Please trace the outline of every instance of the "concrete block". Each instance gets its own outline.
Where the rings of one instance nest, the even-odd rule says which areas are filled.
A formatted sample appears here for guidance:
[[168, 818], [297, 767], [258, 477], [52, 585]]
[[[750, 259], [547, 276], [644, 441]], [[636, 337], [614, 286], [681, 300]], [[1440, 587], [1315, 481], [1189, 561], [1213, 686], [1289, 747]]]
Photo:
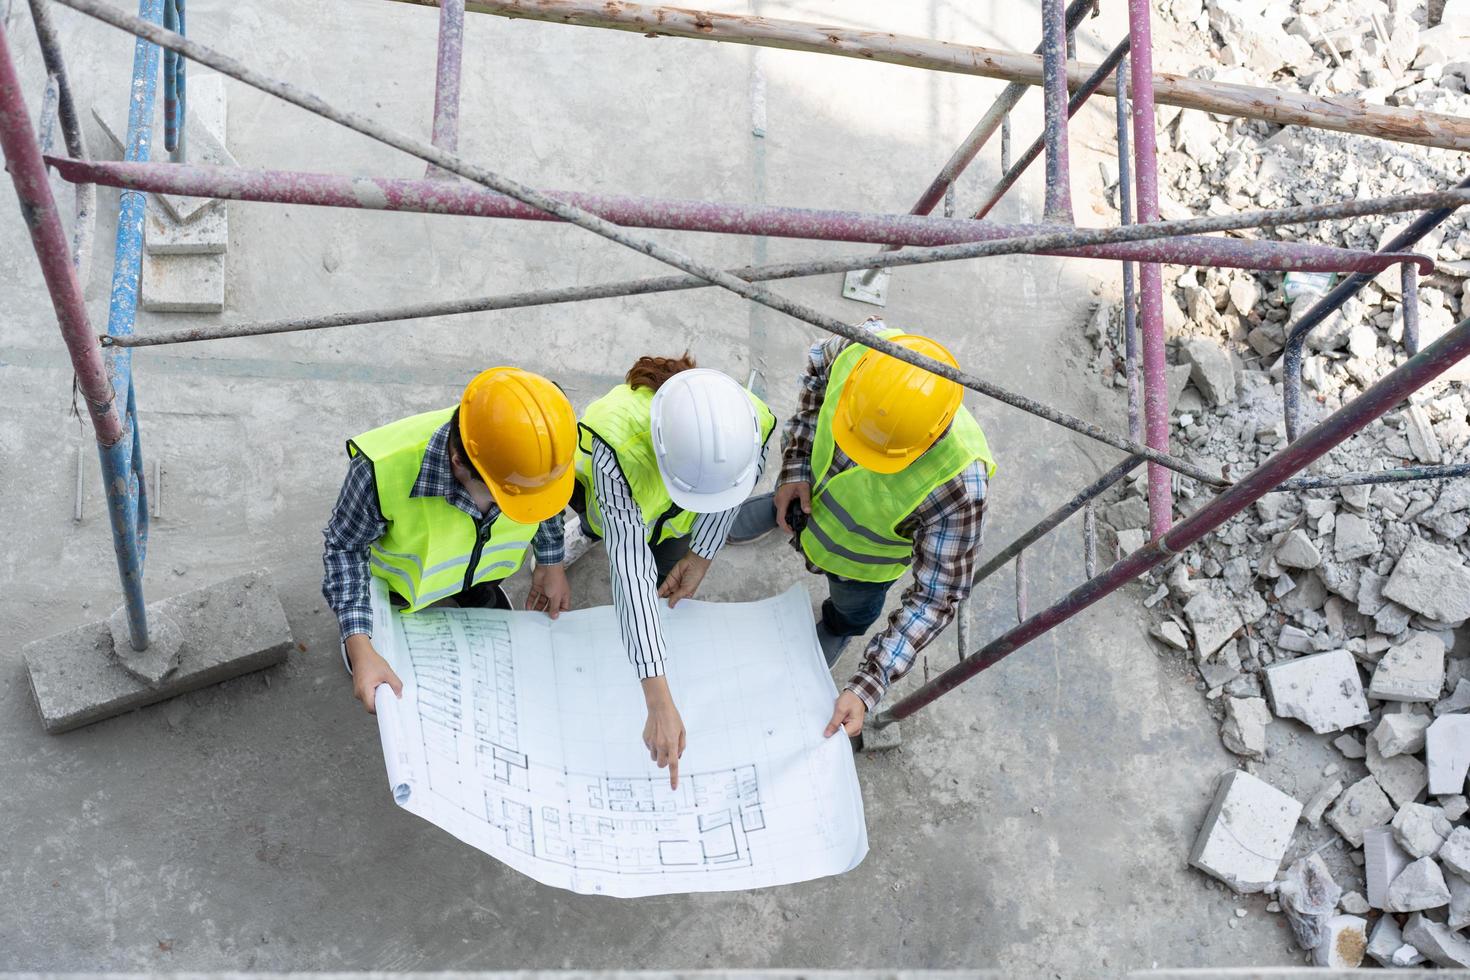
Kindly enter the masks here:
[[1368, 696], [1380, 700], [1410, 702], [1430, 702], [1439, 698], [1444, 676], [1445, 649], [1443, 643], [1431, 633], [1411, 630], [1408, 639], [1390, 649], [1378, 663], [1369, 686]]
[[224, 307], [225, 254], [179, 254], [159, 255], [145, 251], [142, 257], [141, 306], [147, 312], [221, 312]]
[[1429, 792], [1438, 795], [1458, 794], [1464, 791], [1467, 773], [1470, 769], [1470, 714], [1449, 714], [1435, 719], [1428, 729], [1426, 736], [1426, 754]]
[[1313, 794], [1303, 808], [1300, 820], [1313, 829], [1318, 829], [1326, 809], [1341, 795], [1344, 785], [1341, 777], [1333, 776], [1322, 784]]
[[1453, 930], [1460, 930], [1470, 924], [1470, 882], [1456, 874], [1446, 874], [1445, 878], [1450, 891], [1448, 925]]
[[150, 686], [127, 673], [115, 661], [111, 633], [105, 620], [27, 644], [21, 651], [45, 731], [63, 732], [283, 661], [291, 647], [293, 638], [276, 594], [264, 572], [255, 572], [149, 604], [149, 612], [174, 619], [183, 635], [176, 669], [157, 686]]
[[1340, 969], [1356, 968], [1361, 965], [1367, 950], [1368, 940], [1366, 919], [1351, 915], [1336, 915], [1328, 919], [1320, 942], [1313, 951], [1313, 961], [1316, 966]]
[[[227, 110], [223, 76], [216, 73], [191, 73], [187, 81], [186, 154], [190, 165], [238, 167], [238, 163], [227, 148]], [[153, 196], [177, 222], [187, 223], [202, 215], [214, 199], [158, 194]], [[93, 108], [93, 115], [116, 153], [122, 154], [126, 131], [126, 107], [119, 107], [117, 116]], [[153, 138], [155, 159], [166, 159], [167, 155], [163, 148], [163, 98], [155, 99]]]
[[1427, 768], [1416, 758], [1405, 754], [1385, 759], [1378, 751], [1376, 744], [1371, 739], [1367, 744], [1366, 766], [1393, 803], [1396, 808], [1415, 801], [1427, 786]]
[[1232, 770], [1222, 777], [1189, 859], [1190, 865], [1223, 881], [1238, 893], [1260, 892], [1274, 880], [1302, 808], [1299, 802], [1267, 783], [1242, 771]]
[[1452, 795], [1441, 795], [1438, 801], [1447, 818], [1453, 822], [1463, 818], [1470, 809], [1470, 801], [1462, 794], [1454, 794]]
[[1466, 568], [1457, 551], [1431, 544], [1419, 538], [1411, 538], [1382, 591], [1385, 597], [1429, 618], [1444, 623], [1458, 623], [1470, 618], [1470, 568]]
[[1364, 846], [1364, 835], [1369, 829], [1386, 827], [1395, 815], [1395, 809], [1373, 776], [1366, 776], [1352, 785], [1340, 796], [1327, 815], [1327, 822], [1355, 847]]
[[1288, 568], [1311, 569], [1318, 567], [1321, 563], [1322, 557], [1320, 552], [1304, 531], [1296, 529], [1286, 535], [1276, 549], [1275, 560], [1281, 565]]
[[1266, 751], [1266, 727], [1274, 720], [1265, 699], [1231, 697], [1226, 699], [1226, 720], [1221, 729], [1222, 740], [1227, 749], [1235, 754], [1258, 760], [1264, 760]]
[[1189, 600], [1183, 611], [1193, 633], [1197, 660], [1202, 663], [1211, 657], [1244, 626], [1244, 620], [1234, 604], [1208, 591], [1202, 591]]
[[1429, 919], [1421, 913], [1412, 916], [1404, 928], [1403, 937], [1406, 943], [1440, 966], [1451, 968], [1470, 969], [1470, 943], [1458, 936], [1447, 926]]
[[156, 255], [179, 254], [214, 254], [226, 251], [228, 246], [228, 212], [224, 202], [209, 202], [192, 221], [185, 223], [179, 222], [163, 208], [150, 200], [146, 213], [144, 242], [146, 251]]
[[1462, 827], [1455, 827], [1440, 850], [1438, 857], [1445, 867], [1455, 874], [1470, 881], [1470, 828]]
[[[1454, 687], [1452, 694], [1436, 702], [1433, 707], [1433, 713], [1437, 716], [1448, 714], [1470, 711], [1470, 681], [1461, 676], [1455, 680]], [[1459, 663], [1458, 660], [1451, 663]]]
[[1421, 858], [1435, 855], [1453, 829], [1451, 823], [1440, 808], [1416, 803], [1409, 803], [1401, 807], [1391, 823], [1392, 832], [1397, 843], [1412, 857]]
[[107, 622], [112, 642], [113, 655], [119, 666], [136, 679], [151, 686], [157, 686], [177, 668], [183, 639], [182, 631], [175, 620], [160, 610], [148, 609], [148, 646], [143, 652], [132, 649], [126, 605], [117, 609]]
[[1380, 721], [1371, 734], [1381, 756], [1387, 758], [1407, 753], [1412, 754], [1423, 748], [1425, 743], [1425, 733], [1432, 719], [1427, 716], [1394, 712], [1383, 714]]
[[1388, 890], [1384, 906], [1387, 911], [1405, 913], [1440, 908], [1449, 904], [1450, 894], [1442, 872], [1433, 858], [1423, 857], [1413, 862], [1395, 877]]
[[1333, 744], [1346, 759], [1363, 759], [1366, 755], [1366, 750], [1363, 742], [1353, 735], [1345, 733], [1333, 740]]
[[1274, 664], [1264, 669], [1267, 689], [1275, 715], [1300, 720], [1320, 735], [1363, 724], [1371, 719], [1354, 658], [1347, 650], [1335, 650]]
[[1366, 896], [1370, 906], [1379, 909], [1385, 908], [1389, 886], [1393, 881], [1411, 862], [1412, 858], [1399, 847], [1390, 829], [1386, 827], [1375, 827], [1362, 832], [1361, 843], [1364, 853], [1364, 871]]
[[1180, 354], [1191, 366], [1190, 376], [1195, 385], [1211, 405], [1217, 406], [1234, 402], [1236, 395], [1236, 384], [1234, 366], [1229, 352], [1217, 341], [1204, 337], [1190, 337], [1181, 342]]
[[1356, 515], [1344, 513], [1337, 516], [1334, 528], [1334, 552], [1339, 561], [1344, 561], [1364, 557], [1374, 554], [1381, 548], [1381, 543], [1367, 520]]
[[1395, 918], [1390, 915], [1383, 915], [1373, 926], [1366, 951], [1367, 955], [1384, 967], [1391, 967], [1393, 963], [1393, 954], [1404, 944], [1401, 930]]

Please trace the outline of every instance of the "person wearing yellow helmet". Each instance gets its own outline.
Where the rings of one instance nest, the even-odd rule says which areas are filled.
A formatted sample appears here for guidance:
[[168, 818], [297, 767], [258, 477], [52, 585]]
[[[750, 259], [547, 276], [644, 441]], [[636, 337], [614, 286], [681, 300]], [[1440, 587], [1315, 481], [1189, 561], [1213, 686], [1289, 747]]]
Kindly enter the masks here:
[[394, 603], [411, 613], [441, 602], [467, 607], [510, 608], [499, 582], [516, 571], [533, 546], [536, 560], [526, 607], [547, 612], [553, 619], [570, 607], [570, 590], [564, 570], [562, 513], [573, 494], [576, 416], [564, 393], [550, 380], [514, 367], [494, 367], [479, 374], [466, 387], [458, 405], [410, 416], [363, 433], [347, 442], [348, 472], [325, 534], [323, 595], [338, 618], [346, 664], [353, 675], [355, 696], [373, 713], [375, 689], [384, 682], [401, 695], [401, 681], [373, 646], [369, 577], [383, 579]]
[[[871, 639], [857, 668], [838, 697], [824, 736], [844, 729], [853, 736], [891, 684], [912, 666], [917, 654], [952, 621], [957, 606], [969, 593], [981, 542], [987, 483], [995, 468], [985, 436], [963, 403], [959, 384], [862, 345], [835, 336], [812, 347], [800, 384], [799, 409], [783, 430], [783, 461], [776, 492], [752, 497], [742, 507], [728, 538], [731, 543], [749, 543], [779, 528], [792, 535], [792, 545], [803, 554], [808, 570], [827, 577], [829, 593], [816, 626], [819, 642], [829, 667], [836, 664], [849, 638], [862, 635], [879, 618], [890, 586], [912, 568], [913, 578], [886, 627]], [[866, 325], [876, 336], [943, 364], [958, 366], [950, 352], [933, 340], [892, 329], [874, 317]]]

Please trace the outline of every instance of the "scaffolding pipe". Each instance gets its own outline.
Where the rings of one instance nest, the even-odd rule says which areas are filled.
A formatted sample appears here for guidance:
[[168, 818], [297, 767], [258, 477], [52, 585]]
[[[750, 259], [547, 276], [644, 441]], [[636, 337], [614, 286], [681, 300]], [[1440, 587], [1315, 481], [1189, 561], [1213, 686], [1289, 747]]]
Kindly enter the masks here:
[[[1024, 173], [1041, 153], [1048, 137], [1044, 134], [1032, 143], [1013, 166], [1009, 166], [989, 192], [984, 202], [972, 216], [976, 219], [983, 219]], [[1109, 54], [1105, 60], [1079, 90], [1073, 94], [1067, 106], [1067, 117], [1075, 115], [1111, 72], [1119, 68], [1130, 47], [1130, 39], [1124, 38]], [[1120, 143], [1120, 157], [1127, 150]]]
[[1406, 263], [1401, 266], [1401, 309], [1404, 323], [1403, 342], [1406, 350], [1411, 356], [1417, 353], [1420, 345], [1419, 328], [1418, 269], [1413, 263]]
[[[1044, 80], [1040, 56], [940, 41], [929, 38], [773, 18], [598, 0], [472, 0], [465, 5], [472, 12], [570, 25], [630, 31], [650, 37], [666, 36], [757, 45], [994, 78], [1037, 86]], [[1410, 108], [1375, 105], [1356, 100], [1329, 100], [1296, 93], [1161, 73], [1150, 77], [1159, 103], [1266, 121], [1278, 125], [1302, 125], [1458, 150], [1470, 150], [1470, 120]], [[1069, 68], [1069, 87], [1077, 87], [1095, 66], [1078, 64]], [[421, 6], [436, 7], [436, 0], [398, 0]], [[1114, 96], [1111, 84], [1104, 84], [1102, 94]]]
[[1044, 633], [1063, 623], [1156, 566], [1176, 556], [1322, 456], [1470, 353], [1470, 319], [1466, 319], [1429, 347], [1375, 383], [1364, 394], [1328, 418], [1166, 533], [1069, 593], [1063, 599], [1010, 630], [872, 718], [869, 724], [878, 729], [910, 716]]
[[[1136, 312], [1134, 264], [1125, 260], [1122, 267], [1123, 309], [1123, 323], [1128, 404], [1127, 414], [1130, 437], [1136, 441], [1143, 441], [1141, 410], [1142, 406]], [[1119, 174], [1118, 187], [1120, 225], [1125, 226], [1133, 225], [1133, 218], [1129, 138], [1128, 65], [1126, 59], [1117, 66], [1115, 109]]]
[[[1340, 283], [1315, 303], [1290, 329], [1286, 341], [1283, 359], [1283, 406], [1288, 442], [1295, 439], [1299, 429], [1303, 347], [1308, 333], [1338, 310], [1374, 276], [1362, 273], [1355, 273]], [[1426, 210], [1381, 248], [1380, 252], [1395, 252], [1416, 243], [1430, 231], [1442, 224], [1455, 210], [1455, 204]], [[1470, 189], [1470, 174], [1454, 186], [1459, 190]], [[1421, 272], [1432, 271], [1421, 267]]]
[[[913, 365], [1008, 405], [1130, 453], [1142, 451], [1149, 460], [1176, 467], [1188, 465], [1071, 415], [930, 358], [924, 357], [858, 326], [848, 324], [700, 262], [679, 251], [635, 235], [599, 217], [410, 136], [393, 131], [360, 114], [340, 110], [290, 84], [266, 77], [235, 59], [121, 12], [98, 0], [58, 0], [65, 5], [182, 54], [198, 62], [355, 131], [554, 214], [595, 234], [720, 286], [747, 299]], [[1191, 467], [1208, 482], [1220, 482], [1198, 467]]]
[[1070, 192], [1070, 176], [1068, 135], [1067, 26], [1062, 0], [1041, 0], [1042, 32], [1044, 139], [1046, 148], [1044, 216], [1049, 223], [1074, 224]]
[[[77, 111], [60, 45], [50, 14], [49, 0], [30, 0], [33, 24], [44, 64], [48, 73], [56, 82], [58, 118], [68, 154], [75, 159], [86, 160], [89, 154]], [[74, 215], [71, 250], [73, 263], [78, 272], [80, 284], [84, 293], [90, 277], [92, 248], [95, 240], [97, 191], [94, 183], [84, 181], [74, 184]]]
[[992, 557], [976, 571], [972, 579], [972, 587], [979, 584], [1018, 556], [1026, 549], [1125, 477], [1144, 461], [1141, 455], [1131, 455], [1118, 463], [1068, 501], [1046, 516]]
[[[1157, 159], [1149, 0], [1128, 0], [1131, 52], [1132, 102], [1138, 223], [1143, 224], [1158, 221]], [[1169, 427], [1162, 296], [1162, 269], [1157, 263], [1145, 262], [1140, 267], [1140, 326], [1141, 330], [1145, 443], [1166, 452], [1169, 444]], [[1172, 521], [1172, 494], [1169, 473], [1154, 464], [1148, 468], [1148, 497], [1151, 538], [1157, 538], [1169, 529]]]
[[1335, 488], [1348, 486], [1449, 479], [1470, 476], [1470, 463], [1439, 466], [1426, 466], [1398, 468], [1373, 472], [1356, 472], [1334, 475], [1298, 478], [1284, 482], [1276, 490], [1284, 492], [1299, 492], [1307, 490]]
[[[1023, 252], [1040, 254], [1282, 271], [1377, 271], [1403, 260], [1404, 256], [1296, 242], [1193, 236], [1193, 231], [1207, 232], [1416, 209], [1435, 203], [1470, 204], [1470, 191], [1341, 202], [1158, 223], [1154, 228], [1081, 228], [863, 212], [550, 191], [537, 191], [624, 227], [852, 242], [905, 244], [933, 251], [890, 252], [874, 263], [858, 256], [842, 260], [846, 269], [918, 264]], [[419, 178], [385, 178], [240, 168], [75, 160], [47, 157], [63, 178], [143, 191], [219, 199], [543, 221], [558, 220], [509, 197], [461, 182]], [[987, 243], [1031, 239], [1023, 245], [994, 250]], [[1425, 273], [1435, 268], [1428, 258], [1414, 257]]]
[[[6, 28], [0, 22], [0, 144], [69, 356], [93, 425], [101, 463], [116, 556], [128, 613], [130, 639], [135, 649], [147, 648], [147, 625], [141, 585], [142, 545], [135, 520], [129, 516], [137, 507], [136, 491], [129, 486], [132, 434], [119, 411], [118, 394], [87, 314], [82, 288], [26, 108], [20, 80], [11, 55]], [[151, 113], [151, 85], [145, 87]], [[147, 67], [148, 58], [141, 58], [137, 67]]]
[[[440, 6], [434, 109], [431, 140], [434, 145], [453, 152], [457, 149], [458, 141], [460, 94], [465, 9], [463, 0], [443, 0]], [[428, 178], [444, 178], [454, 176], [441, 170], [433, 164], [429, 164], [426, 174]]]

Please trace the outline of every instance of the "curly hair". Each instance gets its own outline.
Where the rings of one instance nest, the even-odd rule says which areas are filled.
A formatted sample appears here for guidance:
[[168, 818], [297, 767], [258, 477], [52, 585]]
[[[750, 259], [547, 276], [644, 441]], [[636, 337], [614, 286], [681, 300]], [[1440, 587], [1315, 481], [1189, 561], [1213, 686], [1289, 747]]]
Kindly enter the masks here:
[[687, 350], [677, 358], [646, 356], [639, 358], [626, 374], [625, 383], [632, 388], [646, 387], [652, 391], [657, 391], [663, 383], [677, 373], [693, 369], [697, 366]]

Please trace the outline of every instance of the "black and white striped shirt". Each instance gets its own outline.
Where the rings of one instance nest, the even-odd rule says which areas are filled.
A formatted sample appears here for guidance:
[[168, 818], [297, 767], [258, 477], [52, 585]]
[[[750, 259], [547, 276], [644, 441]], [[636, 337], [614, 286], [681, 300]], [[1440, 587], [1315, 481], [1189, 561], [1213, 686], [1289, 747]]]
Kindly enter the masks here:
[[[663, 604], [657, 594], [657, 572], [642, 515], [612, 449], [594, 436], [592, 455], [593, 488], [602, 514], [604, 540], [608, 556], [612, 596], [624, 644], [641, 680], [664, 674], [665, 646], [658, 610]], [[698, 515], [690, 532], [690, 549], [699, 556], [712, 560], [723, 545], [739, 507], [725, 511]], [[757, 483], [765, 464], [764, 447], [758, 467]]]

